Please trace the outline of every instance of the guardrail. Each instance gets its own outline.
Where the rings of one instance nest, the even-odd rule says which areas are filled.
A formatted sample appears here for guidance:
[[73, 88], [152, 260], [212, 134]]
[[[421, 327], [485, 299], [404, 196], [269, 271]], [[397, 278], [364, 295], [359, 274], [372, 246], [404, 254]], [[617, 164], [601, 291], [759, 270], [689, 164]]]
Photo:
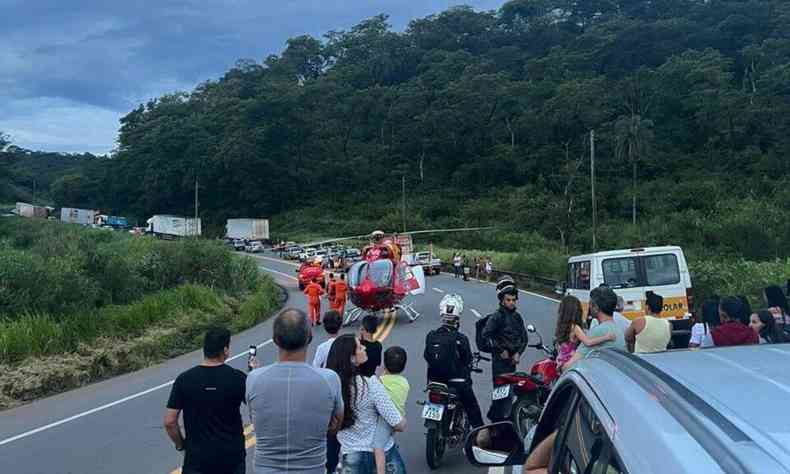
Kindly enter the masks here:
[[[475, 268], [469, 268], [470, 276], [482, 280], [488, 279], [492, 282], [496, 282], [501, 276], [508, 275], [512, 277], [520, 287], [527, 288], [538, 288], [553, 292], [560, 281], [552, 278], [536, 275], [530, 275], [518, 272], [499, 270], [493, 270], [489, 276], [481, 270], [478, 275]], [[442, 262], [442, 271], [447, 273], [454, 274], [454, 265]]]

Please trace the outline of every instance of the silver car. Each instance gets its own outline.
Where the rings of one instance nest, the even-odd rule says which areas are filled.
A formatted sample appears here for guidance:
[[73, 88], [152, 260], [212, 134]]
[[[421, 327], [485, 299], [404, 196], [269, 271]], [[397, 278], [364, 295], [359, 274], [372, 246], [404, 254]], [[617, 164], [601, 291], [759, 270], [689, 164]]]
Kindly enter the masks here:
[[551, 395], [536, 427], [527, 441], [528, 450], [508, 422], [483, 427], [470, 433], [465, 449], [468, 458], [475, 465], [521, 465], [527, 458], [525, 451], [533, 454], [531, 462], [543, 456], [543, 465], [550, 460], [546, 473], [663, 473], [790, 473], [790, 344], [671, 351], [662, 353], [634, 355], [614, 350], [593, 352], [561, 377]]

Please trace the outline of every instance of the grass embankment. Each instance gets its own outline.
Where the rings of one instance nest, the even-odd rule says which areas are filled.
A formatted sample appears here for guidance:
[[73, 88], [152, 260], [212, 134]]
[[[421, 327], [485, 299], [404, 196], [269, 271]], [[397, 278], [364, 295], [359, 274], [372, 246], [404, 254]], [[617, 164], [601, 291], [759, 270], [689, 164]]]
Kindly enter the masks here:
[[50, 222], [11, 218], [0, 221], [0, 369], [5, 374], [0, 383], [0, 409], [128, 371], [135, 370], [199, 347], [205, 328], [222, 323], [235, 332], [251, 327], [275, 312], [280, 303], [280, 291], [270, 278], [259, 274], [253, 261], [234, 256], [232, 252], [213, 242], [188, 240], [175, 242], [164, 242], [101, 230], [91, 230]]

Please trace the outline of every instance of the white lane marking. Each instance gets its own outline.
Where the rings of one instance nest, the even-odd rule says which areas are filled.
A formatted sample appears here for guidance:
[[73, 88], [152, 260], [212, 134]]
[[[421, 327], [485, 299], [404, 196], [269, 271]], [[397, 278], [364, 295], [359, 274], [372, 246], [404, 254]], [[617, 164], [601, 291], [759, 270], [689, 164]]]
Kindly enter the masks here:
[[260, 268], [268, 272], [270, 272], [290, 279], [295, 281], [299, 281], [296, 277], [274, 270], [261, 266]]
[[505, 470], [504, 471], [504, 467], [490, 467], [488, 473], [491, 474], [504, 474]]
[[438, 293], [445, 293], [445, 291], [441, 289], [437, 288], [432, 288], [432, 290]]
[[279, 259], [268, 257], [257, 255], [253, 255], [254, 258], [262, 259], [278, 263], [289, 265], [297, 268], [301, 265], [294, 263], [281, 259]]
[[[174, 379], [167, 382], [140, 392], [133, 394], [123, 398], [92, 409], [57, 421], [14, 436], [0, 441], [0, 446], [10, 443], [56, 427], [87, 416], [127, 402], [172, 385], [175, 381]], [[247, 355], [247, 350], [226, 360], [231, 361]], [[259, 349], [271, 343], [270, 339], [256, 346]]]
[[471, 311], [476, 317], [476, 318], [480, 319], [482, 317], [481, 313], [480, 313], [475, 309], [471, 309]]

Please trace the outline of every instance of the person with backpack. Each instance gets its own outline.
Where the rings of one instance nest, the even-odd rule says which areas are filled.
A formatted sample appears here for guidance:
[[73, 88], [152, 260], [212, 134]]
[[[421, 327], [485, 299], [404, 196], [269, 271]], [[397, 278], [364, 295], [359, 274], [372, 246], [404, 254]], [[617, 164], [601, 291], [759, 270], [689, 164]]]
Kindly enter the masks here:
[[[483, 346], [478, 345], [478, 350], [492, 353], [492, 375], [494, 381], [498, 375], [515, 372], [518, 364], [528, 341], [528, 336], [522, 316], [516, 309], [518, 298], [518, 289], [514, 280], [510, 276], [506, 275], [499, 279], [496, 289], [499, 306], [497, 310], [484, 318], [480, 340]], [[509, 401], [506, 399], [494, 401], [489, 412], [489, 420], [494, 421], [500, 421], [505, 411], [501, 405]]]
[[475, 428], [483, 425], [482, 413], [472, 387], [471, 368], [473, 361], [473, 355], [468, 338], [459, 331], [460, 323], [460, 318], [464, 305], [462, 297], [456, 294], [448, 294], [443, 297], [439, 305], [441, 321], [441, 326], [427, 334], [425, 343], [424, 358], [428, 364], [427, 377], [428, 381], [442, 383], [455, 390], [467, 414], [471, 425]]

